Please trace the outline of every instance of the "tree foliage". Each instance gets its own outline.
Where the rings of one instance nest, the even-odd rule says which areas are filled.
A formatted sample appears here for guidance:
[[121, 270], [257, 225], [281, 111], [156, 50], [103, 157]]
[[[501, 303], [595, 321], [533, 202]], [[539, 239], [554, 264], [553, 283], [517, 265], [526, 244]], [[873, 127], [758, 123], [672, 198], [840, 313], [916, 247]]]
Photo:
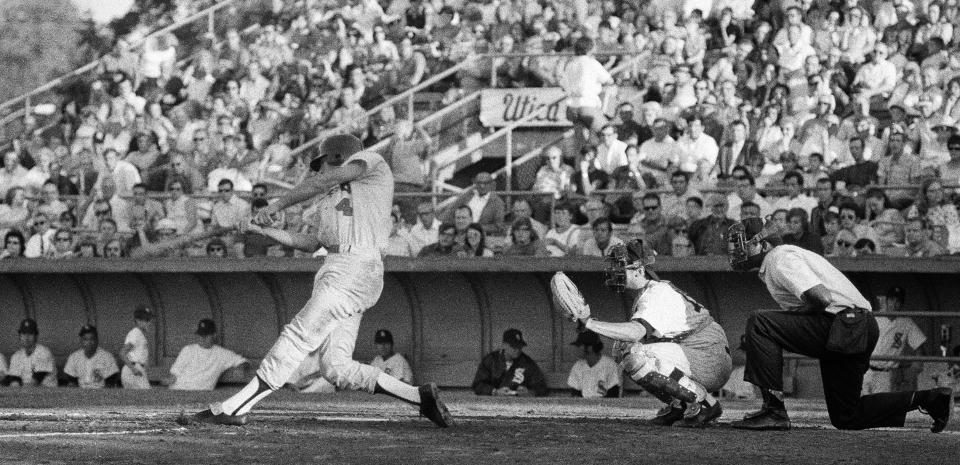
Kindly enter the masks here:
[[53, 78], [68, 72], [80, 65], [79, 31], [82, 26], [78, 11], [70, 0], [0, 0], [0, 101], [5, 101], [31, 90]]

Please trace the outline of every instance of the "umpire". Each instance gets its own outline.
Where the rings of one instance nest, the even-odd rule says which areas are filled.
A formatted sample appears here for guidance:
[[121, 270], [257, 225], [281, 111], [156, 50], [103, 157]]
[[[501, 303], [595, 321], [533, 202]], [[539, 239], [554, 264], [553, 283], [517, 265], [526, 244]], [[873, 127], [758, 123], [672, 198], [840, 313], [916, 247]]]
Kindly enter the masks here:
[[819, 360], [826, 403], [831, 422], [836, 428], [855, 430], [879, 427], [903, 427], [907, 412], [918, 409], [934, 418], [932, 432], [940, 432], [947, 426], [953, 407], [952, 388], [942, 388], [923, 391], [884, 393], [860, 396], [863, 378], [869, 366], [869, 359], [878, 339], [878, 325], [871, 311], [871, 305], [845, 276], [820, 255], [792, 245], [779, 245], [779, 232], [771, 222], [765, 228], [761, 219], [749, 218], [730, 226], [727, 237], [730, 262], [734, 270], [747, 271], [759, 270], [759, 275], [773, 298], [785, 311], [758, 312], [747, 323], [745, 346], [747, 357], [744, 378], [760, 388], [763, 398], [762, 409], [732, 424], [735, 428], [758, 430], [788, 430], [790, 425], [782, 394], [783, 349]]

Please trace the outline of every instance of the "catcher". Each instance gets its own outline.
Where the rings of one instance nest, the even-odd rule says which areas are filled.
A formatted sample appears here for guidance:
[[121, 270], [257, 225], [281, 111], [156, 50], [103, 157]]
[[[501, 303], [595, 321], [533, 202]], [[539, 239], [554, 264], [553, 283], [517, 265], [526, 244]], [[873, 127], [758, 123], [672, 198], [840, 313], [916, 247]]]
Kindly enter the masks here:
[[722, 406], [709, 392], [719, 390], [727, 381], [733, 368], [725, 332], [713, 319], [707, 309], [669, 282], [659, 280], [647, 267], [653, 264], [655, 252], [638, 239], [615, 247], [608, 256], [608, 273], [607, 286], [620, 293], [627, 289], [639, 292], [632, 306], [633, 315], [629, 321], [620, 323], [604, 322], [591, 318], [589, 309], [575, 285], [561, 272], [556, 273], [550, 283], [556, 304], [567, 312], [570, 319], [599, 334], [617, 341], [621, 366], [637, 384], [667, 404], [651, 421], [654, 425], [694, 427], [703, 427], [715, 423], [722, 413]]

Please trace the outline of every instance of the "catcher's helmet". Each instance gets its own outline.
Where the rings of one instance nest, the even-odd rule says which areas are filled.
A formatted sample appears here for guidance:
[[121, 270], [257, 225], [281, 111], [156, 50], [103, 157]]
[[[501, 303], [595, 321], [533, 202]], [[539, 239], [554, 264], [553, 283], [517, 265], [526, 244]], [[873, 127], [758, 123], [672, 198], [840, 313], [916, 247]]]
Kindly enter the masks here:
[[623, 292], [626, 285], [626, 270], [632, 266], [647, 266], [655, 263], [656, 252], [652, 248], [648, 247], [642, 239], [633, 239], [626, 243], [614, 246], [607, 257], [607, 279], [605, 284], [612, 289], [618, 292]]
[[731, 267], [736, 270], [749, 270], [757, 267], [765, 252], [751, 252], [753, 245], [768, 241], [774, 245], [779, 245], [782, 232], [774, 221], [767, 221], [766, 226], [763, 220], [759, 218], [747, 218], [730, 226], [727, 232], [727, 244], [728, 256]]
[[322, 165], [322, 160], [326, 157], [331, 157], [326, 161], [334, 166], [339, 166], [348, 158], [352, 155], [363, 150], [362, 142], [355, 136], [348, 134], [337, 134], [329, 137], [322, 142], [318, 149], [318, 154], [310, 161], [310, 169], [313, 171], [319, 171]]

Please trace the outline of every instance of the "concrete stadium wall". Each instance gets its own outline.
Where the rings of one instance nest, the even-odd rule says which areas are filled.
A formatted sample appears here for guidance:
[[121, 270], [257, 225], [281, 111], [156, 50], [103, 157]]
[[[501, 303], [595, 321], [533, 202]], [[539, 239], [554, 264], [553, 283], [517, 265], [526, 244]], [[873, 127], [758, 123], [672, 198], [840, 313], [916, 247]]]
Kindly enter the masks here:
[[[78, 347], [77, 329], [87, 322], [98, 325], [103, 347], [116, 353], [133, 322], [131, 309], [140, 304], [150, 304], [158, 313], [152, 353], [155, 365], [169, 366], [182, 346], [193, 342], [197, 320], [211, 317], [218, 323], [220, 343], [254, 360], [263, 357], [282, 327], [308, 299], [319, 260], [189, 260], [111, 261], [98, 259], [69, 261], [0, 261], [0, 352], [8, 356], [17, 349], [16, 326], [25, 315], [38, 319], [41, 342], [62, 358]], [[469, 386], [480, 357], [499, 346], [502, 331], [512, 326], [522, 330], [529, 344], [527, 352], [542, 366], [553, 388], [564, 388], [567, 372], [579, 354], [569, 343], [575, 338], [575, 326], [562, 320], [549, 295], [549, 279], [554, 271], [565, 270], [581, 289], [598, 319], [621, 321], [629, 316], [630, 297], [615, 294], [603, 287], [603, 262], [595, 259], [555, 259], [477, 260], [443, 259], [421, 260], [393, 258], [388, 259], [385, 286], [379, 302], [365, 314], [354, 356], [360, 361], [374, 357], [372, 336], [379, 327], [393, 331], [397, 351], [407, 355], [419, 381], [432, 380], [446, 386]], [[661, 278], [670, 280], [707, 306], [726, 331], [736, 363], [743, 364], [743, 353], [736, 350], [748, 316], [756, 310], [775, 306], [755, 275], [730, 272], [721, 256], [676, 260], [664, 258], [657, 265]], [[959, 261], [950, 259], [884, 260], [836, 260], [868, 298], [883, 294], [888, 286], [901, 285], [907, 290], [906, 310], [956, 311], [960, 302]], [[820, 396], [819, 374], [815, 363], [801, 362], [795, 380], [798, 395]], [[918, 321], [934, 347], [939, 344], [939, 325], [960, 323], [944, 317]], [[949, 347], [960, 342], [955, 335]]]

